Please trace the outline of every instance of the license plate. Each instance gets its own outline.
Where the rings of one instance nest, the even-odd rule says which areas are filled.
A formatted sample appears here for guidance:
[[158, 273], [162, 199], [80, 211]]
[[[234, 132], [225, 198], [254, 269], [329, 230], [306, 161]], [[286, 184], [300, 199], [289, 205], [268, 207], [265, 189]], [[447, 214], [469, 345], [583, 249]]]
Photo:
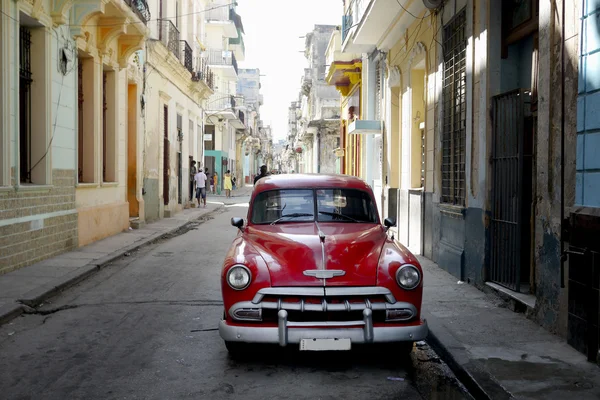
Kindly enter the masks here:
[[300, 346], [300, 351], [328, 351], [351, 350], [351, 340], [348, 338], [336, 338], [334, 339], [301, 339]]

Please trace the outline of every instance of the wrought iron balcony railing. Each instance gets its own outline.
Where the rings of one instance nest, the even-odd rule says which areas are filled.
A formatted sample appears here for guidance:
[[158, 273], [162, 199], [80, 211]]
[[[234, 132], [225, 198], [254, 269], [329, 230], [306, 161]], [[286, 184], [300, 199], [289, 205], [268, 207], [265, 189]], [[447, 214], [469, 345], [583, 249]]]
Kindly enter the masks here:
[[227, 21], [231, 20], [231, 8], [223, 6], [221, 7], [217, 7], [210, 9], [205, 12], [205, 17], [206, 21]]
[[125, 0], [125, 2], [138, 16], [146, 25], [151, 18], [151, 14], [146, 0]]
[[209, 65], [226, 66], [233, 66], [234, 69], [237, 75], [238, 69], [237, 61], [233, 52], [231, 51], [226, 51], [213, 49], [209, 49], [206, 53]]
[[179, 31], [175, 25], [169, 20], [165, 19], [156, 20], [158, 24], [159, 40], [180, 60], [180, 35]]
[[203, 58], [198, 57], [194, 72], [192, 72], [192, 80], [196, 82], [202, 80], [212, 89], [214, 89], [213, 82], [214, 78], [213, 73], [209, 67], [207, 62]]
[[183, 40], [180, 41], [181, 57], [181, 61], [188, 71], [193, 72], [193, 53], [192, 49], [188, 43], [187, 41]]

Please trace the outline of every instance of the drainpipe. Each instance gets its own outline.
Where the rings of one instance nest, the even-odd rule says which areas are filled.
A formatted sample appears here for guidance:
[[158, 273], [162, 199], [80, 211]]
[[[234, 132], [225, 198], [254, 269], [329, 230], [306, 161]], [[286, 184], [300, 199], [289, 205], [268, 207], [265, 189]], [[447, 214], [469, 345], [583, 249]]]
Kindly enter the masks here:
[[561, 45], [561, 107], [562, 108], [561, 113], [561, 186], [560, 225], [561, 226], [560, 235], [560, 246], [561, 262], [560, 275], [561, 288], [565, 288], [564, 265], [567, 257], [564, 248], [564, 239], [565, 225], [564, 221], [565, 215], [565, 204], [564, 206], [565, 197], [564, 193], [565, 189], [565, 110], [565, 4], [566, 0], [562, 0], [562, 15], [561, 28], [562, 32], [561, 37], [562, 42]]
[[319, 130], [316, 135], [317, 135], [317, 173], [320, 173], [321, 159], [321, 133]]

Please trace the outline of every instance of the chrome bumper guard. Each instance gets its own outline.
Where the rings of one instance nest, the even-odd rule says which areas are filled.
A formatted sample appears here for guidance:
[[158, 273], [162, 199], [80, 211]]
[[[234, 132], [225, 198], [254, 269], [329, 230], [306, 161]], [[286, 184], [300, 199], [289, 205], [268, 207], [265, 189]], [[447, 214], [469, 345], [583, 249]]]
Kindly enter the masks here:
[[318, 339], [349, 338], [352, 343], [359, 343], [363, 344], [408, 341], [419, 341], [425, 339], [428, 333], [427, 320], [423, 320], [421, 324], [416, 326], [397, 326], [373, 327], [371, 309], [364, 309], [363, 314], [363, 320], [358, 321], [324, 322], [295, 322], [287, 320], [287, 310], [278, 311], [278, 327], [265, 327], [235, 326], [227, 324], [225, 320], [221, 320], [219, 326], [219, 334], [224, 341], [254, 343], [277, 343], [281, 346], [286, 346], [291, 343], [298, 344], [303, 339]]

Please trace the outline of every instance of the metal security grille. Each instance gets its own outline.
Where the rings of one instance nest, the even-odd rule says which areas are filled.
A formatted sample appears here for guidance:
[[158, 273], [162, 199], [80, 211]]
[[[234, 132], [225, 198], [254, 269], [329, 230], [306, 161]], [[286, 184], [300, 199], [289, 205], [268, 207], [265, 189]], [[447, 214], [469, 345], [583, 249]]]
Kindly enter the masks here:
[[164, 205], [169, 205], [169, 190], [170, 178], [169, 174], [170, 164], [170, 144], [168, 132], [168, 120], [169, 116], [168, 110], [168, 106], [165, 105], [163, 111], [163, 132], [164, 136], [163, 153], [163, 199]]
[[530, 93], [520, 89], [497, 95], [493, 99], [492, 162], [492, 202], [489, 280], [519, 292], [522, 283], [528, 281], [529, 238], [528, 232], [531, 203], [530, 196], [525, 191], [531, 188], [531, 144], [527, 137], [531, 137], [531, 120], [529, 110], [531, 106]]
[[107, 181], [107, 177], [106, 173], [107, 171], [106, 167], [107, 163], [107, 112], [108, 109], [107, 104], [107, 74], [104, 70], [103, 75], [103, 112], [102, 116], [103, 126], [103, 134], [102, 138], [103, 144], [103, 181], [105, 182]]
[[31, 59], [31, 33], [29, 29], [25, 27], [20, 27], [20, 55], [19, 75], [20, 79], [19, 84], [19, 121], [20, 125], [19, 140], [19, 155], [20, 177], [21, 182], [31, 182], [30, 165], [31, 167], [31, 86], [32, 82]]
[[83, 75], [83, 63], [80, 58], [78, 61], [78, 182], [83, 182], [83, 177], [84, 137], [84, 126], [84, 108]]
[[466, 123], [466, 39], [465, 31], [466, 9], [462, 9], [444, 28], [444, 36], [443, 48], [444, 60], [443, 93], [442, 162], [442, 202], [461, 206], [465, 205], [465, 157]]

